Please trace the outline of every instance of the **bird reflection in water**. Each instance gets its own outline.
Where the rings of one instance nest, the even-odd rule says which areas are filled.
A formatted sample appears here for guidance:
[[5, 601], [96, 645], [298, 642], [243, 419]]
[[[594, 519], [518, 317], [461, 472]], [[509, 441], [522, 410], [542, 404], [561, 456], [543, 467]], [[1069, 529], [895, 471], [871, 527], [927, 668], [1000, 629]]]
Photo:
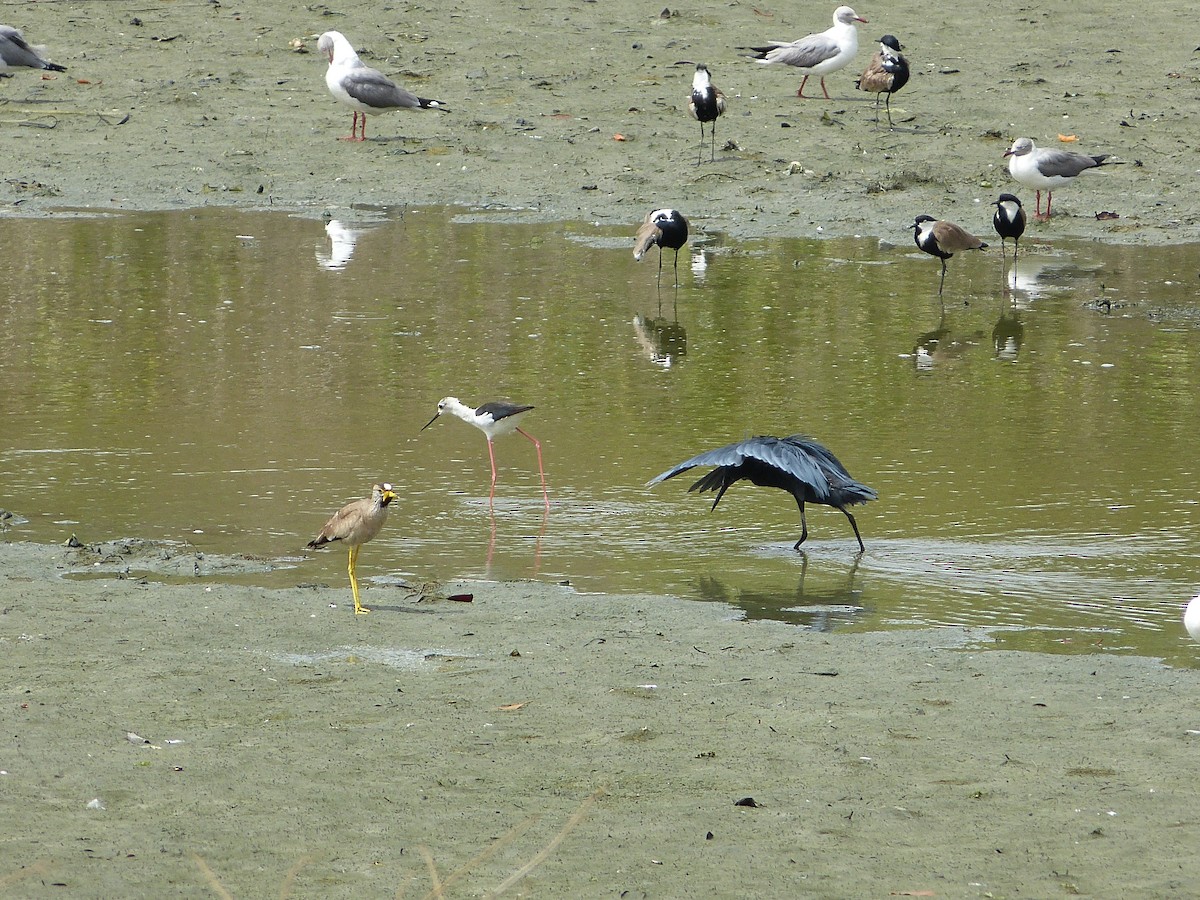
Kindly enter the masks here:
[[326, 216], [325, 231], [330, 244], [329, 251], [322, 244], [315, 252], [316, 260], [321, 268], [332, 271], [339, 271], [347, 267], [353, 256], [357, 243], [361, 236], [370, 231], [372, 227], [350, 227], [338, 219]]
[[636, 337], [643, 354], [652, 362], [664, 368], [670, 368], [678, 358], [687, 355], [687, 330], [678, 321], [661, 316], [654, 318], [648, 318], [639, 314], [634, 317], [633, 324]]
[[1013, 362], [1017, 360], [1024, 333], [1024, 327], [1015, 308], [1001, 310], [1001, 314], [992, 331], [993, 345], [995, 349], [995, 356], [998, 360]]
[[700, 576], [697, 585], [698, 594], [704, 600], [727, 603], [744, 611], [748, 619], [767, 619], [785, 622], [823, 633], [831, 632], [839, 627], [851, 625], [864, 614], [865, 609], [861, 602], [862, 590], [858, 585], [858, 573], [861, 557], [856, 555], [848, 570], [843, 584], [822, 584], [816, 587], [806, 587], [808, 555], [801, 550], [801, 572], [799, 581], [791, 595], [781, 591], [741, 590], [718, 578], [708, 575]]

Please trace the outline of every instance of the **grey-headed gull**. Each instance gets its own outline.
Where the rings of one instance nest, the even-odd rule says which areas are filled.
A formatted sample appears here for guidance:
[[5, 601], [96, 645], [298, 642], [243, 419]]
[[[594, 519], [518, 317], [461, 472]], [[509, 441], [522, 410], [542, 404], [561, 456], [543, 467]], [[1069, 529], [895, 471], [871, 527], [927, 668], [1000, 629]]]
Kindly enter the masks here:
[[700, 123], [701, 133], [700, 155], [698, 157], [697, 166], [702, 160], [702, 151], [705, 121], [710, 123], [711, 147], [711, 160], [715, 161], [715, 120], [725, 112], [726, 106], [725, 94], [712, 84], [710, 72], [705, 64], [697, 64], [688, 105], [689, 114]]
[[1002, 193], [993, 204], [996, 208], [993, 218], [993, 226], [1002, 241], [1002, 256], [1004, 252], [1004, 241], [1008, 238], [1014, 239], [1014, 263], [1016, 260], [1020, 238], [1026, 227], [1026, 215], [1021, 202], [1016, 196], [1010, 193]]
[[[1038, 148], [1030, 138], [1021, 137], [1015, 140], [1010, 149], [1003, 155], [1009, 159], [1008, 165], [1011, 176], [1020, 183], [1036, 191], [1035, 218], [1049, 219], [1051, 214], [1052, 189], [1066, 185], [1086, 170], [1118, 162], [1110, 160], [1109, 155], [1089, 156], [1072, 151]], [[1045, 216], [1041, 215], [1040, 198], [1042, 190], [1047, 190], [1047, 202]]]
[[952, 257], [955, 252], [977, 249], [987, 249], [987, 244], [955, 223], [935, 219], [928, 215], [918, 215], [912, 226], [915, 242], [919, 249], [928, 254], [939, 258], [941, 262], [941, 279], [939, 283], [939, 296], [941, 295], [946, 271], [946, 260]]
[[890, 96], [901, 89], [909, 81], [910, 73], [907, 61], [901, 52], [902, 47], [895, 36], [888, 34], [879, 39], [880, 47], [855, 85], [858, 90], [875, 93], [875, 121], [878, 125], [878, 102], [880, 94], [886, 94], [886, 107], [889, 125], [893, 125], [890, 113]]
[[[318, 42], [318, 50], [328, 55], [330, 65], [325, 75], [327, 86], [334, 98], [354, 109], [351, 134], [343, 140], [364, 141], [367, 115], [375, 115], [399, 109], [446, 109], [442, 101], [422, 98], [397, 85], [379, 71], [364, 64], [344, 35], [336, 31], [322, 33]], [[361, 115], [361, 129], [357, 126]]]
[[47, 61], [38, 53], [39, 48], [34, 48], [27, 43], [21, 31], [11, 26], [0, 25], [0, 72], [8, 72], [17, 68], [28, 68], [60, 72], [66, 71], [64, 66]]
[[810, 75], [818, 75], [826, 99], [830, 99], [824, 80], [824, 75], [839, 70], [847, 65], [857, 53], [858, 39], [855, 22], [867, 23], [866, 19], [860, 17], [850, 6], [839, 6], [833, 13], [833, 26], [822, 33], [809, 35], [793, 42], [771, 41], [765, 46], [738, 49], [750, 49], [755, 55], [751, 57], [762, 64], [778, 63], [795, 67], [806, 73], [797, 93], [797, 97], [804, 98], [803, 89]]

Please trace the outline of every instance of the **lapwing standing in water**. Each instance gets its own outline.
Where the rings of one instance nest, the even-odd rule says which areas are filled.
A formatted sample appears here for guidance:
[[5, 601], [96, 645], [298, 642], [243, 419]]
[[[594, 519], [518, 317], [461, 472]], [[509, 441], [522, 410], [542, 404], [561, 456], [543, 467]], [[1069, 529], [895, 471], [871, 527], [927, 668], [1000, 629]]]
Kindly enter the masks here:
[[349, 503], [332, 516], [317, 536], [306, 545], [310, 549], [318, 549], [331, 542], [342, 541], [349, 549], [348, 571], [356, 614], [365, 614], [371, 611], [360, 604], [359, 588], [356, 576], [356, 562], [362, 545], [376, 537], [387, 519], [389, 503], [398, 498], [389, 483], [379, 483], [372, 486], [372, 496]]
[[952, 257], [955, 252], [978, 249], [986, 249], [988, 245], [956, 224], [948, 221], [937, 220], [928, 215], [918, 215], [911, 227], [914, 231], [914, 240], [919, 249], [928, 254], [939, 258], [941, 262], [941, 277], [939, 283], [939, 298], [942, 294], [946, 269], [946, 260]]
[[633, 252], [634, 260], [639, 262], [651, 247], [656, 245], [660, 248], [659, 260], [658, 279], [661, 284], [662, 258], [662, 248], [674, 249], [675, 253], [674, 263], [675, 285], [678, 286], [678, 253], [687, 241], [689, 232], [687, 219], [677, 209], [665, 208], [651, 211], [646, 217], [636, 234]]
[[854, 480], [841, 463], [827, 448], [803, 435], [784, 437], [759, 436], [700, 454], [653, 478], [646, 486], [651, 486], [699, 466], [716, 467], [692, 485], [688, 492], [718, 491], [712, 506], [713, 511], [729, 487], [743, 479], [756, 485], [782, 489], [792, 494], [799, 508], [802, 522], [802, 535], [792, 548], [798, 551], [808, 536], [805, 513], [805, 502], [830, 506], [842, 512], [848, 518], [862, 552], [865, 548], [854, 517], [846, 507], [877, 499], [876, 491]]
[[48, 61], [41, 56], [39, 49], [29, 45], [19, 29], [5, 25], [0, 25], [0, 73], [7, 73], [14, 69], [27, 68], [38, 70], [58, 72], [66, 71], [66, 67]]
[[530, 440], [535, 445], [545, 507], [549, 511], [549, 503], [540, 442], [534, 437], [519, 427], [520, 420], [535, 406], [518, 404], [508, 401], [491, 401], [472, 409], [455, 397], [446, 397], [439, 402], [435, 416], [421, 428], [423, 432], [444, 413], [450, 413], [483, 432], [487, 440], [491, 472], [491, 488], [488, 502], [493, 503], [497, 476], [493, 445], [496, 438], [516, 432]]
[[[1083, 172], [1093, 168], [1120, 163], [1106, 155], [1089, 156], [1072, 151], [1042, 148], [1037, 148], [1031, 138], [1017, 138], [1006, 153], [1010, 174], [1016, 181], [1036, 191], [1035, 206], [1035, 218], [1047, 220], [1051, 217], [1052, 190], [1068, 184]], [[1045, 216], [1041, 214], [1040, 196], [1043, 189], [1048, 193]]]
[[1021, 202], [1016, 196], [1010, 193], [1002, 193], [994, 204], [996, 211], [993, 216], [993, 227], [1002, 240], [1002, 258], [1004, 254], [1004, 241], [1009, 238], [1014, 239], [1014, 263], [1016, 260], [1020, 239], [1026, 227], [1026, 215]]
[[889, 127], [894, 126], [890, 112], [890, 96], [904, 87], [909, 79], [910, 73], [907, 61], [901, 52], [902, 48], [897, 38], [889, 34], [880, 38], [880, 48], [873, 56], [866, 69], [856, 83], [857, 90], [875, 93], [875, 122], [878, 126], [878, 103], [880, 95], [884, 94]]
[[725, 113], [726, 105], [725, 94], [712, 84], [710, 72], [705, 64], [697, 64], [688, 105], [689, 114], [700, 123], [701, 139], [697, 165], [701, 164], [705, 122], [710, 123], [711, 151], [711, 161], [715, 161], [715, 120]]
[[840, 70], [848, 64], [857, 53], [858, 45], [856, 22], [867, 23], [866, 19], [860, 17], [850, 6], [840, 6], [834, 10], [832, 27], [821, 33], [812, 34], [792, 42], [770, 41], [765, 46], [736, 48], [751, 51], [754, 55], [749, 57], [764, 65], [779, 64], [792, 66], [804, 73], [804, 78], [796, 93], [798, 98], [809, 99], [802, 93], [809, 76], [818, 75], [825, 99], [830, 99], [824, 80], [824, 75]]
[[[328, 89], [335, 98], [353, 109], [352, 134], [342, 139], [349, 141], [364, 141], [367, 115], [376, 115], [400, 109], [446, 109], [442, 101], [422, 98], [399, 86], [379, 71], [364, 64], [344, 35], [336, 31], [322, 33], [318, 41], [318, 50], [328, 56], [329, 64], [325, 77]], [[361, 115], [361, 131], [358, 125]]]

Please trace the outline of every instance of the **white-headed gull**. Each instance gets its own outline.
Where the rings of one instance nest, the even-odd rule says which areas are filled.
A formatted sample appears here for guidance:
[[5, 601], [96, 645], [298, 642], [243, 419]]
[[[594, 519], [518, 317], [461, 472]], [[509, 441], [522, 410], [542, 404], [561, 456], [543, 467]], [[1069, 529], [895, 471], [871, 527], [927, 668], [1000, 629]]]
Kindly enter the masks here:
[[[375, 115], [399, 109], [446, 109], [441, 101], [422, 98], [397, 85], [379, 71], [364, 64], [344, 35], [336, 31], [322, 33], [318, 42], [318, 50], [328, 55], [330, 65], [326, 74], [326, 84], [334, 97], [354, 110], [351, 135], [343, 140], [358, 141], [365, 140], [365, 125], [368, 114]], [[362, 123], [360, 130], [358, 124], [360, 115]]]
[[700, 123], [701, 133], [700, 155], [696, 165], [701, 163], [704, 132], [704, 123], [709, 122], [712, 147], [710, 157], [715, 162], [715, 120], [725, 112], [726, 106], [725, 94], [712, 84], [708, 67], [703, 64], [697, 64], [688, 105], [689, 114]]
[[855, 85], [857, 90], [876, 93], [875, 110], [875, 121], [878, 125], [878, 102], [880, 94], [886, 94], [886, 107], [889, 125], [893, 125], [890, 113], [890, 96], [901, 89], [909, 81], [910, 73], [907, 61], [901, 52], [902, 47], [895, 36], [888, 34], [879, 39], [880, 47]]
[[[1038, 148], [1030, 138], [1021, 137], [1015, 140], [1010, 149], [1003, 155], [1009, 159], [1008, 167], [1011, 175], [1016, 181], [1036, 191], [1035, 218], [1050, 219], [1053, 189], [1067, 184], [1086, 170], [1117, 162], [1109, 160], [1109, 155], [1089, 156], [1072, 151]], [[1041, 215], [1040, 198], [1042, 190], [1047, 190], [1047, 202], [1045, 216]]]
[[946, 269], [946, 261], [956, 252], [977, 249], [987, 249], [987, 244], [955, 223], [935, 219], [928, 215], [918, 215], [911, 227], [914, 232], [914, 240], [919, 249], [928, 254], [939, 258], [941, 262], [941, 279], [939, 283], [939, 296], [941, 295]]
[[867, 23], [866, 19], [860, 17], [850, 6], [839, 6], [833, 13], [833, 26], [822, 33], [809, 35], [793, 42], [771, 41], [766, 46], [745, 48], [751, 50], [755, 55], [751, 57], [763, 64], [778, 63], [795, 67], [806, 73], [797, 93], [798, 97], [804, 98], [803, 89], [810, 75], [819, 75], [825, 98], [830, 100], [824, 81], [824, 75], [839, 70], [847, 65], [857, 53], [858, 39], [855, 22]]
[[47, 61], [38, 52], [39, 48], [34, 48], [27, 43], [21, 31], [11, 26], [0, 25], [0, 72], [7, 72], [17, 68], [28, 68], [60, 72], [66, 70], [64, 66]]

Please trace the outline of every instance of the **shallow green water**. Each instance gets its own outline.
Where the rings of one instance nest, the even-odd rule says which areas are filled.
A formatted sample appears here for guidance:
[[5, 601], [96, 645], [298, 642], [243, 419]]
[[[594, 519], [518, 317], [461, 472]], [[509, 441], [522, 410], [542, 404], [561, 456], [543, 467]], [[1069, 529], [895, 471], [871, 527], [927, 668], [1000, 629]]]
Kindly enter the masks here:
[[[883, 248], [876, 239], [729, 243], [697, 224], [674, 291], [669, 255], [659, 293], [654, 256], [636, 265], [629, 252], [633, 227], [516, 225], [490, 215], [411, 209], [401, 216], [366, 210], [328, 232], [322, 220], [224, 211], [7, 220], [0, 319], [1, 505], [31, 520], [6, 532], [8, 539], [93, 541], [122, 536], [187, 539], [206, 551], [295, 558], [296, 566], [261, 578], [266, 585], [344, 579], [342, 552], [305, 559], [299, 551], [334, 509], [388, 478], [402, 495], [383, 534], [362, 552], [359, 575], [397, 575], [419, 581], [465, 576], [570, 580], [580, 591], [661, 592], [731, 601], [750, 612], [826, 627], [876, 629], [934, 623], [997, 626], [997, 645], [1062, 651], [1129, 650], [1186, 662], [1196, 655], [1179, 623], [1180, 607], [1198, 588], [1197, 432], [1200, 246], [1148, 248], [1028, 240], [1014, 278], [994, 250], [949, 261], [944, 309], [936, 297], [937, 261], [917, 253], [904, 232]], [[646, 480], [692, 454], [754, 434], [804, 432], [829, 446], [881, 499], [855, 512], [868, 550], [860, 559], [846, 519], [825, 507], [810, 509], [807, 554], [791, 552], [800, 528], [790, 496], [739, 484], [712, 513], [685, 476], [648, 491]], [[524, 427], [542, 441], [553, 508], [544, 517], [533, 449], [519, 435], [499, 441], [496, 516], [489, 515], [487, 449], [482, 435], [453, 418], [420, 432], [445, 394], [473, 403], [503, 397], [536, 404]]]

